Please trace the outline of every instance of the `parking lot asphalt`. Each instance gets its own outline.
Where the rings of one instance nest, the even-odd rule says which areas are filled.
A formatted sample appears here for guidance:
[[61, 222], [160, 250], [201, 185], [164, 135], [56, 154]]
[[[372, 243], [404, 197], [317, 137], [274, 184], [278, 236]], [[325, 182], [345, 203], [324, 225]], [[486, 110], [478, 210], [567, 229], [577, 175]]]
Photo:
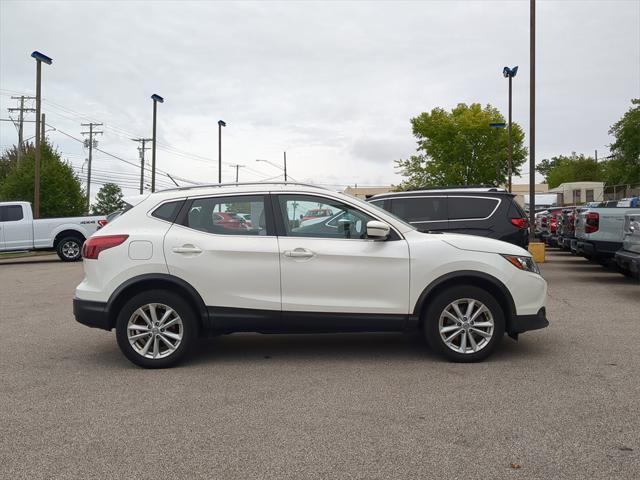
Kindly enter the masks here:
[[280, 335], [239, 334], [203, 340], [191, 360], [176, 369], [153, 371], [136, 368], [119, 353], [113, 333], [86, 328], [73, 320], [71, 298], [82, 276], [82, 265], [60, 263], [56, 257], [3, 261], [0, 266], [0, 477], [10, 479], [69, 478], [301, 479], [526, 478], [634, 479], [640, 477], [640, 283], [569, 254], [550, 252], [542, 270], [549, 283], [549, 329], [523, 334], [517, 343], [506, 337], [500, 349], [486, 362], [478, 364], [450, 364], [431, 354], [418, 334]]

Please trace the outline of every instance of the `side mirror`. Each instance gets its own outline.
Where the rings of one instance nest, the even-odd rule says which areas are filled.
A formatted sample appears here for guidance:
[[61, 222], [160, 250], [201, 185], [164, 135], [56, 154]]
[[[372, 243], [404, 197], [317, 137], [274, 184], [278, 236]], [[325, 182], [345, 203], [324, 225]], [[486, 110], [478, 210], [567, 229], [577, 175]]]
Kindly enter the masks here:
[[384, 222], [372, 220], [367, 223], [367, 237], [374, 239], [385, 239], [389, 235], [390, 231], [390, 226]]

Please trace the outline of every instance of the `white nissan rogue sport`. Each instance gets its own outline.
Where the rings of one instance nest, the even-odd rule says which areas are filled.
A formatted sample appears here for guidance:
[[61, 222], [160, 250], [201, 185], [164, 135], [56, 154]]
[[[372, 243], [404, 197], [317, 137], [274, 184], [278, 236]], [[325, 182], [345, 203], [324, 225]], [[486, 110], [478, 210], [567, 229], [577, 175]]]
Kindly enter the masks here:
[[120, 349], [128, 359], [140, 366], [152, 368], [172, 366], [185, 357], [199, 336], [249, 331], [267, 333], [407, 331], [421, 329], [432, 348], [450, 360], [460, 362], [482, 361], [494, 350], [506, 332], [515, 339], [519, 333], [548, 326], [545, 310], [547, 286], [529, 252], [512, 244], [475, 236], [420, 232], [389, 213], [358, 199], [311, 185], [257, 183], [175, 189], [152, 194], [88, 239], [83, 248], [85, 279], [78, 285], [73, 303], [75, 319], [85, 325], [110, 330], [114, 328]]

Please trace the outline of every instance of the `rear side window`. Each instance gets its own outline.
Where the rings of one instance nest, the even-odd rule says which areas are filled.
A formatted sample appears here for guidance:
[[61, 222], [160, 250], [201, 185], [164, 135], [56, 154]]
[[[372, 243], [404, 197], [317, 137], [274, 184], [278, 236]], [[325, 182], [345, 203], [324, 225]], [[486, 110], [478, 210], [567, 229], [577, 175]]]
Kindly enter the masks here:
[[152, 216], [170, 222], [174, 222], [185, 200], [179, 200], [181, 201], [176, 201], [164, 203], [153, 211]]
[[4, 206], [0, 207], [0, 221], [18, 221], [23, 219], [23, 211], [22, 206], [18, 205], [10, 205], [8, 206]]
[[449, 197], [449, 220], [476, 219], [483, 219], [488, 217], [492, 214], [499, 202], [499, 200], [494, 198], [464, 197]]
[[447, 197], [414, 197], [412, 198], [391, 199], [391, 212], [395, 215], [410, 222], [415, 223], [433, 221], [446, 221], [448, 217], [447, 212]]
[[237, 196], [202, 198], [194, 199], [182, 224], [187, 227], [207, 233], [222, 235], [267, 235], [264, 195], [251, 195], [249, 196]]

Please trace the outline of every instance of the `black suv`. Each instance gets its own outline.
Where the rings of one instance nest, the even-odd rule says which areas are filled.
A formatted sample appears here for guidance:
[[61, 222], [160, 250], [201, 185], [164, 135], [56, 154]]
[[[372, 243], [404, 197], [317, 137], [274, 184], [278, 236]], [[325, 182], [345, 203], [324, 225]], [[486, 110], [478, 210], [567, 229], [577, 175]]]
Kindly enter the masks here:
[[420, 231], [442, 231], [483, 236], [509, 242], [526, 249], [529, 241], [529, 223], [523, 210], [514, 199], [515, 195], [509, 193], [505, 190], [494, 188], [451, 188], [387, 193], [371, 197], [368, 201], [392, 213], [398, 217], [410, 223]]

